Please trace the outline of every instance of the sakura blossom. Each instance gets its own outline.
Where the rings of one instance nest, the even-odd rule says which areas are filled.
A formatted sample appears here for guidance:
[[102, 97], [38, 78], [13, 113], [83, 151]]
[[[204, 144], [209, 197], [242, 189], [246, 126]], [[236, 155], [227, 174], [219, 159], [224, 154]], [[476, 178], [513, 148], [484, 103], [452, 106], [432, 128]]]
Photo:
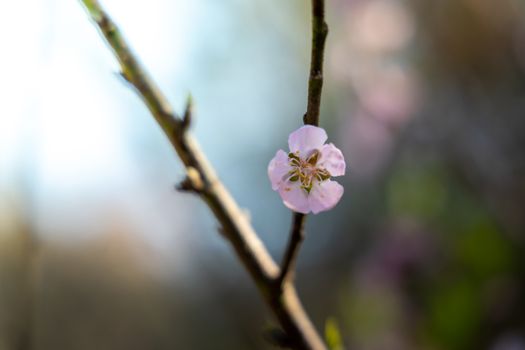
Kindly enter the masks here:
[[307, 214], [311, 212], [315, 214], [332, 209], [341, 199], [345, 188], [337, 182], [330, 179], [333, 177], [345, 175], [346, 164], [342, 152], [331, 143], [325, 144], [327, 137], [326, 131], [322, 128], [306, 124], [290, 134], [288, 141], [290, 152], [278, 150], [275, 156], [268, 165], [268, 174], [273, 190], [277, 191], [281, 197], [285, 206], [296, 212]]

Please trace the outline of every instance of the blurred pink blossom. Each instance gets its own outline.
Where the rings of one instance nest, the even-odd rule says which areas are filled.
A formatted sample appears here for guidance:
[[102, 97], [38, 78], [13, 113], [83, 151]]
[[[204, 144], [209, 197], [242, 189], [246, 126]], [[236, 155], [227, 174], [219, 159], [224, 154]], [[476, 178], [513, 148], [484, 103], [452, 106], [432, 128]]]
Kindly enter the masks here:
[[306, 125], [291, 133], [288, 142], [290, 150], [288, 154], [282, 150], [278, 150], [275, 156], [270, 162], [268, 168], [268, 174], [274, 191], [278, 191], [285, 205], [291, 210], [305, 214], [311, 212], [315, 214], [332, 209], [340, 200], [344, 191], [343, 186], [336, 182], [329, 179], [334, 176], [341, 176], [345, 174], [346, 165], [342, 152], [331, 143], [325, 144], [327, 135], [324, 129], [310, 125]]
[[347, 31], [348, 37], [351, 42], [359, 51], [364, 50], [370, 53], [382, 53], [396, 51], [406, 47], [415, 35], [415, 25], [413, 16], [402, 2], [386, 0], [374, 0], [360, 3], [355, 6], [353, 10], [349, 12], [347, 23]]

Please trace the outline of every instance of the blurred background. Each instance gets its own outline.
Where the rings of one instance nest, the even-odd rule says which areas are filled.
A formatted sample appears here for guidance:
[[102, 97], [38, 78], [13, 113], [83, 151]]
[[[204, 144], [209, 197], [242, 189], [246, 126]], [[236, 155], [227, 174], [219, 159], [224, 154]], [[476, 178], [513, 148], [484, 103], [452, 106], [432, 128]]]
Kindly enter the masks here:
[[[331, 140], [342, 149], [349, 165], [343, 200], [333, 211], [308, 217], [307, 236], [299, 261], [297, 283], [304, 303], [318, 329], [333, 336], [337, 327], [347, 348], [362, 350], [451, 350], [462, 349], [525, 350], [525, 2], [518, 0], [327, 0], [327, 17], [330, 27], [326, 56], [326, 74], [321, 121]], [[174, 185], [183, 178], [183, 169], [164, 136], [135, 94], [119, 78], [117, 64], [77, 0], [28, 0], [6, 4], [0, 15], [0, 307], [0, 349], [271, 349], [261, 334], [276, 325], [249, 278], [217, 231], [217, 224], [205, 205], [192, 195], [175, 192]], [[120, 26], [137, 54], [179, 112], [190, 91], [196, 102], [195, 134], [233, 196], [251, 214], [252, 222], [276, 260], [281, 260], [292, 216], [271, 189], [265, 169], [278, 148], [285, 148], [288, 134], [300, 126], [306, 103], [310, 32], [309, 1], [173, 0], [130, 1], [106, 0], [102, 3]]]

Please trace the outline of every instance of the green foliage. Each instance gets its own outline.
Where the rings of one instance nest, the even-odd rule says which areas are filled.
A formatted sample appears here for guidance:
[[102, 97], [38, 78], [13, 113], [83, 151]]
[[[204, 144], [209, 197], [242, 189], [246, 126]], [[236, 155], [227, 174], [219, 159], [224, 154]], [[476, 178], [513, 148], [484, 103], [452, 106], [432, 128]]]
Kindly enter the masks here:
[[398, 320], [399, 306], [395, 297], [388, 288], [377, 288], [373, 286], [362, 285], [346, 293], [343, 302], [346, 304], [342, 306], [345, 313], [346, 321], [348, 323], [352, 339], [361, 344], [366, 344], [371, 342], [379, 336], [390, 329]]
[[516, 264], [515, 253], [509, 241], [480, 202], [475, 200], [465, 189], [456, 188], [455, 184], [451, 182], [449, 193], [442, 212], [437, 221], [435, 227], [442, 235], [443, 240], [441, 270], [426, 291], [426, 306], [427, 322], [423, 327], [430, 343], [439, 344], [445, 349], [465, 349], [475, 347], [482, 328], [482, 323], [487, 317], [487, 307], [484, 292], [490, 283], [501, 276], [511, 273]]
[[331, 317], [326, 320], [325, 327], [325, 336], [326, 342], [330, 350], [344, 350], [344, 347], [340, 329], [338, 324], [335, 318]]
[[458, 235], [457, 243], [455, 247], [456, 256], [461, 265], [467, 269], [471, 276], [481, 280], [489, 278], [495, 275], [509, 270], [513, 264], [513, 252], [510, 244], [494, 224], [486, 217], [481, 215], [467, 225], [463, 229]]
[[387, 202], [389, 213], [393, 216], [412, 216], [424, 219], [430, 219], [434, 218], [441, 213], [444, 209], [448, 194], [447, 189], [446, 178], [438, 165], [430, 165], [428, 166], [408, 166], [400, 167], [392, 176], [388, 184], [387, 191]]
[[488, 307], [485, 293], [492, 283], [503, 276], [512, 276], [517, 267], [517, 251], [475, 193], [471, 193], [463, 184], [446, 172], [444, 164], [423, 162], [416, 163], [402, 162], [393, 173], [387, 184], [386, 200], [389, 217], [408, 217], [418, 222], [422, 228], [433, 235], [439, 235], [433, 240], [437, 245], [440, 259], [432, 264], [432, 274], [417, 282], [416, 297], [421, 298], [422, 320], [418, 327], [423, 337], [423, 343], [449, 350], [475, 348], [487, 318]]
[[428, 330], [433, 339], [433, 343], [437, 342], [447, 349], [466, 349], [477, 330], [481, 317], [481, 307], [478, 290], [471, 284], [465, 281], [458, 281], [446, 285], [442, 285], [434, 290], [430, 297], [429, 306], [429, 319]]

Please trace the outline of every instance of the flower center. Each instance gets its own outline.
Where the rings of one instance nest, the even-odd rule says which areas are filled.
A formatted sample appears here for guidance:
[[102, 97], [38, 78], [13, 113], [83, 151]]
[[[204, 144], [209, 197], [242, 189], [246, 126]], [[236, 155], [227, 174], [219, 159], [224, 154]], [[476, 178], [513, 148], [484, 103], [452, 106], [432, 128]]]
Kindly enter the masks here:
[[293, 169], [289, 172], [289, 176], [288, 180], [292, 182], [300, 181], [302, 189], [309, 193], [313, 186], [315, 179], [319, 182], [327, 180], [331, 177], [330, 173], [325, 169], [317, 166], [317, 162], [321, 153], [317, 150], [314, 150], [312, 154], [305, 159], [299, 157], [298, 153], [288, 153], [289, 164]]

